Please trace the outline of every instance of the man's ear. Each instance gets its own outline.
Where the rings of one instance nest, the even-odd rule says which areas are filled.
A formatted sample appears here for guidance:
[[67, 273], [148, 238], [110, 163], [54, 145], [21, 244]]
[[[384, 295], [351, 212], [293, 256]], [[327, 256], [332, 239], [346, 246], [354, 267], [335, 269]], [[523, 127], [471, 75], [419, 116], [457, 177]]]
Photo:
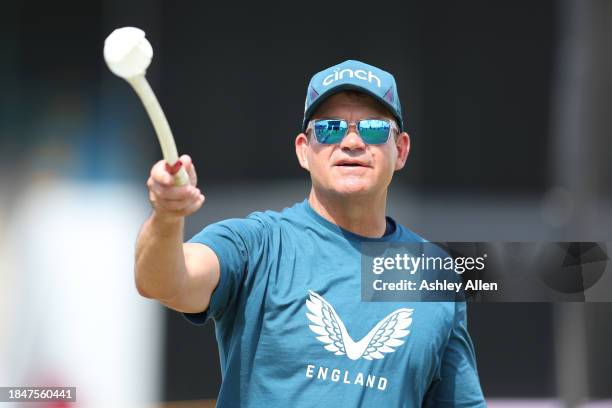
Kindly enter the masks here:
[[309, 168], [307, 154], [307, 150], [309, 147], [309, 142], [308, 137], [303, 133], [296, 135], [295, 144], [296, 155], [301, 166], [303, 168], [309, 171]]
[[397, 137], [395, 143], [398, 155], [395, 166], [395, 171], [399, 170], [403, 168], [407, 160], [409, 154], [410, 148], [410, 138], [408, 132], [401, 132]]

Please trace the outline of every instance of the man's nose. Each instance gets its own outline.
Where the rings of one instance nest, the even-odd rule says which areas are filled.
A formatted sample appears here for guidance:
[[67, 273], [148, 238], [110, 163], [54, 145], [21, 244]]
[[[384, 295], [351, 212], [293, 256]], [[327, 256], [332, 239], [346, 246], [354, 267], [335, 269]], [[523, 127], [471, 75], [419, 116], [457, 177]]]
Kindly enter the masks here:
[[342, 139], [340, 147], [343, 149], [355, 150], [360, 149], [365, 149], [366, 146], [359, 134], [358, 135], [357, 129], [355, 124], [350, 124], [347, 133], [343, 139]]

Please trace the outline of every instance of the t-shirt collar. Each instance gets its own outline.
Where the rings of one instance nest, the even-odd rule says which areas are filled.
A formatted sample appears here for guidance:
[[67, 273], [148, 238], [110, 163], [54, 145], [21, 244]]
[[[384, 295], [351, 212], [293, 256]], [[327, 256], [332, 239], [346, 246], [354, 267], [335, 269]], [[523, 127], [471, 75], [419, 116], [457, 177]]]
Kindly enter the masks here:
[[386, 220], [387, 224], [385, 233], [382, 237], [378, 238], [365, 237], [342, 228], [326, 219], [316, 212], [310, 205], [308, 199], [305, 199], [302, 203], [302, 205], [307, 214], [319, 224], [335, 233], [343, 236], [351, 241], [364, 242], [383, 242], [397, 240], [399, 237], [399, 229], [397, 223], [390, 217], [386, 216]]

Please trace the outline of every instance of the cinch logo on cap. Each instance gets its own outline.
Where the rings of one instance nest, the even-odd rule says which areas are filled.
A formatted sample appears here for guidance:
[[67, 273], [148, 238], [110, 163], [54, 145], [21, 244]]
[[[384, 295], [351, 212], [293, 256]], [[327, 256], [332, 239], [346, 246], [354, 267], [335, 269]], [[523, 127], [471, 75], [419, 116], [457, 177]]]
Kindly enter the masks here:
[[354, 70], [347, 68], [342, 70], [336, 69], [334, 73], [327, 76], [323, 79], [322, 83], [324, 86], [328, 86], [334, 82], [343, 79], [345, 74], [346, 73], [349, 78], [355, 78], [366, 81], [372, 84], [372, 80], [375, 80], [376, 85], [380, 88], [382, 86], [380, 78], [373, 74], [372, 71], [367, 71], [360, 69]]
[[317, 73], [312, 77], [307, 88], [304, 115], [302, 125], [302, 132], [306, 129], [309, 119], [321, 103], [332, 95], [345, 90], [354, 90], [368, 94], [383, 105], [396, 119], [400, 130], [403, 130], [403, 124], [401, 107], [394, 77], [389, 73], [374, 66], [355, 60], [347, 60]]

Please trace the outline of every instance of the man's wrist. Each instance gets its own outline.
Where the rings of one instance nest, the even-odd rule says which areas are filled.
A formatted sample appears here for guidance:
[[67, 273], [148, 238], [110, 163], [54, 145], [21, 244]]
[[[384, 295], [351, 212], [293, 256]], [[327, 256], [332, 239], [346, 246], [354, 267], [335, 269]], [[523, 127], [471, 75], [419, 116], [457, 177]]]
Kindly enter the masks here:
[[182, 228], [184, 224], [184, 216], [165, 212], [161, 212], [154, 209], [153, 210], [150, 217], [150, 222], [155, 226], [161, 228], [165, 230], [170, 229]]

